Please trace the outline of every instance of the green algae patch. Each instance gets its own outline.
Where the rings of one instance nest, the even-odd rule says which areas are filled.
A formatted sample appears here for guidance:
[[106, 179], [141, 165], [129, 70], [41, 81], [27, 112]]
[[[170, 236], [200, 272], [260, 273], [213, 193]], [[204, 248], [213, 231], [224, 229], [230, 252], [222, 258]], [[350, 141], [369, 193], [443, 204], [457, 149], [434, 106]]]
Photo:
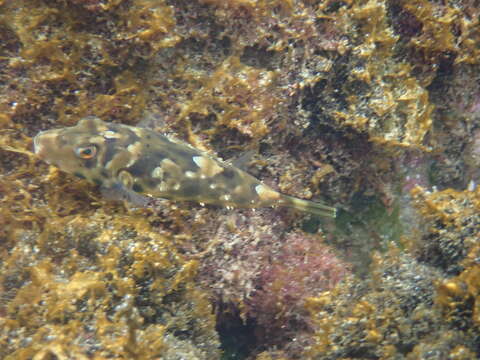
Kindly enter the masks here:
[[369, 196], [357, 194], [353, 199], [352, 206], [348, 211], [344, 210], [339, 211], [335, 223], [336, 227], [333, 231], [334, 237], [331, 241], [339, 246], [345, 246], [352, 250], [347, 252], [349, 260], [355, 264], [354, 272], [364, 276], [368, 271], [368, 267], [372, 259], [372, 254], [376, 251], [382, 252], [386, 251], [392, 243], [401, 246], [401, 238], [404, 232], [403, 226], [400, 216], [399, 205], [396, 203], [391, 204], [387, 207], [380, 199], [374, 196]]
[[364, 224], [367, 228], [371, 229], [375, 232], [375, 236], [379, 238], [385, 248], [390, 242], [398, 243], [402, 234], [402, 229], [399, 217], [399, 210], [398, 205], [393, 204], [387, 208], [383, 202], [376, 197], [358, 195], [354, 198], [352, 204], [352, 208], [349, 214], [343, 213], [338, 221], [339, 227], [341, 229], [345, 229], [349, 227], [349, 224], [355, 223], [360, 224]]

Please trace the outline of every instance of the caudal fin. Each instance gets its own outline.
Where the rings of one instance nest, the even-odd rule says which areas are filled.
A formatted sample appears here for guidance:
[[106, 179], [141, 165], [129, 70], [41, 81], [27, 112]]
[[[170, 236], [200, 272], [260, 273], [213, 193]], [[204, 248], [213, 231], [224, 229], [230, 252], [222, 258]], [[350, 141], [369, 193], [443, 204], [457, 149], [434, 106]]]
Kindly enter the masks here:
[[283, 195], [281, 201], [282, 206], [290, 207], [298, 210], [312, 214], [326, 217], [335, 218], [336, 216], [336, 208], [325, 205], [321, 203], [301, 199], [285, 195]]

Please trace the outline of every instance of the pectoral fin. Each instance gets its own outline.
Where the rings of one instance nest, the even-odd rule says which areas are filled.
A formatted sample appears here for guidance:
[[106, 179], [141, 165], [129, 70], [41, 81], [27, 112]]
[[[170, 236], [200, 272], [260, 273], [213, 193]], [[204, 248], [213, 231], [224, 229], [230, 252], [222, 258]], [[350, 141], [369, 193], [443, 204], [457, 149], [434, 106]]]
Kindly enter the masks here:
[[150, 197], [142, 195], [132, 190], [128, 189], [120, 183], [116, 183], [111, 186], [102, 186], [101, 189], [103, 196], [110, 200], [122, 201], [126, 201], [131, 203], [136, 206], [141, 207], [147, 207], [152, 204], [152, 200]]

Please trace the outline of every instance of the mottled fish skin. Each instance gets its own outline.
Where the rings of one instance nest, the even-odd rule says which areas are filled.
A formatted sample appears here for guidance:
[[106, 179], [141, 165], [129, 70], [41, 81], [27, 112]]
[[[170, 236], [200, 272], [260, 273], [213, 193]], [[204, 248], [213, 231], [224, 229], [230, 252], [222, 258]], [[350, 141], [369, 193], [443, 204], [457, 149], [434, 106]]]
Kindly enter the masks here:
[[39, 132], [34, 139], [35, 152], [38, 157], [66, 172], [71, 173], [99, 185], [105, 190], [120, 189], [132, 195], [139, 194], [152, 197], [183, 201], [192, 201], [231, 207], [252, 208], [270, 206], [286, 206], [324, 216], [335, 217], [336, 212], [334, 208], [322, 204], [296, 198], [279, 193], [242, 170], [218, 160], [188, 145], [167, 137], [148, 129], [112, 123], [107, 123], [95, 117], [88, 117], [79, 121], [76, 126]]

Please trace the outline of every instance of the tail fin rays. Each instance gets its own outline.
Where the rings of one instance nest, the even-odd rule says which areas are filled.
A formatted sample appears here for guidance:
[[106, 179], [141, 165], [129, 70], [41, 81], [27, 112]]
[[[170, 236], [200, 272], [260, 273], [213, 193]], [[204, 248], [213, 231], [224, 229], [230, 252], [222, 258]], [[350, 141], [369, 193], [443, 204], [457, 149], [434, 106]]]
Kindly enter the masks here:
[[282, 195], [282, 197], [280, 201], [282, 206], [290, 207], [301, 211], [320, 216], [335, 218], [336, 216], [336, 208], [325, 205], [321, 203], [301, 199], [286, 195]]

